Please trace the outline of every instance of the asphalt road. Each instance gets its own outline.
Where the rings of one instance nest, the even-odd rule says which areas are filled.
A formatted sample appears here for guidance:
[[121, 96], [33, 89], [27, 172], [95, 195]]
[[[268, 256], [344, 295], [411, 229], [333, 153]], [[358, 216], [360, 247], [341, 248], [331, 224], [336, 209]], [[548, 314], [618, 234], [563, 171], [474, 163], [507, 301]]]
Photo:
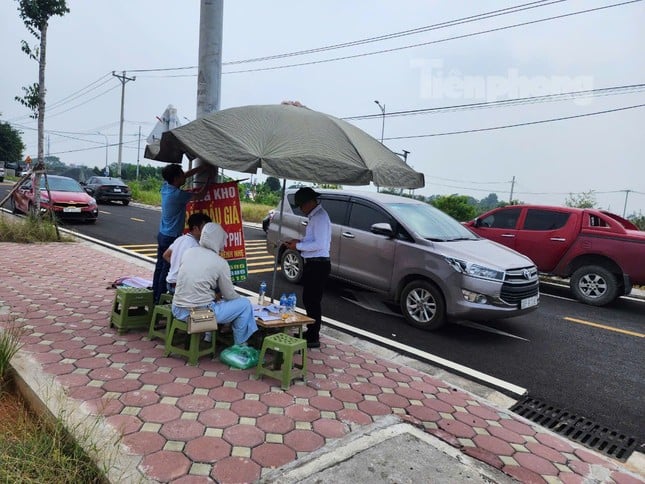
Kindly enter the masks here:
[[[359, 306], [356, 302], [376, 308], [370, 295], [336, 281], [331, 281], [323, 302], [325, 316], [482, 372], [527, 389], [530, 396], [589, 419], [612, 430], [636, 437], [641, 443], [645, 442], [644, 414], [645, 404], [645, 302], [624, 298], [607, 307], [597, 308], [581, 304], [571, 298], [568, 290], [549, 284], [541, 284], [542, 295], [539, 310], [522, 317], [476, 324], [462, 320], [437, 332], [428, 333], [407, 325], [399, 314], [388, 314]], [[155, 258], [156, 236], [160, 211], [136, 205], [101, 204], [99, 218], [95, 225], [72, 224], [68, 228]], [[250, 277], [239, 286], [256, 292], [261, 280], [266, 280], [271, 294], [273, 262], [264, 249], [265, 236], [261, 229], [245, 227], [245, 234]], [[300, 287], [286, 283], [278, 273], [274, 293], [293, 292], [300, 294]], [[398, 313], [397, 307], [381, 306], [384, 310]], [[0, 194], [8, 190], [8, 185], [0, 185]]]

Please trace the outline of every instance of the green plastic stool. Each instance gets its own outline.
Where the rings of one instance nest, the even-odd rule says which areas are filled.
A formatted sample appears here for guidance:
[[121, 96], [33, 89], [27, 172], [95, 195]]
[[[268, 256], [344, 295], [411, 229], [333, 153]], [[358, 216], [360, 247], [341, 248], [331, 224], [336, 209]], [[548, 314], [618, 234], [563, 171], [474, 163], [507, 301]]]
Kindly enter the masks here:
[[215, 355], [216, 339], [216, 331], [211, 331], [211, 342], [207, 348], [200, 350], [200, 342], [202, 333], [195, 333], [188, 335], [189, 340], [189, 344], [187, 349], [182, 346], [175, 345], [173, 341], [176, 331], [179, 330], [187, 333], [188, 326], [186, 322], [173, 317], [165, 340], [165, 351], [164, 356], [169, 356], [175, 354], [186, 356], [190, 365], [195, 366], [199, 358], [206, 355]]
[[[159, 304], [154, 307], [149, 327], [149, 333], [148, 335], [151, 340], [157, 337], [161, 339], [165, 342], [170, 328], [173, 317], [172, 312], [172, 304]], [[161, 327], [161, 321], [166, 321]]]
[[110, 321], [110, 327], [115, 326], [120, 334], [132, 329], [143, 329], [148, 328], [153, 308], [153, 291], [143, 288], [121, 287], [116, 289], [116, 293], [113, 305]]
[[[307, 362], [307, 343], [305, 339], [296, 338], [284, 333], [277, 333], [264, 338], [256, 370], [256, 376], [261, 378], [264, 374], [281, 381], [281, 389], [288, 390], [292, 379], [301, 378], [306, 382]], [[272, 364], [273, 368], [263, 365], [267, 349], [276, 353], [275, 359], [281, 364], [276, 366]], [[294, 354], [301, 351], [302, 361], [300, 365], [294, 362]]]
[[163, 305], [164, 304], [171, 304], [173, 299], [173, 294], [169, 293], [162, 293], [160, 296], [158, 305], [159, 304]]

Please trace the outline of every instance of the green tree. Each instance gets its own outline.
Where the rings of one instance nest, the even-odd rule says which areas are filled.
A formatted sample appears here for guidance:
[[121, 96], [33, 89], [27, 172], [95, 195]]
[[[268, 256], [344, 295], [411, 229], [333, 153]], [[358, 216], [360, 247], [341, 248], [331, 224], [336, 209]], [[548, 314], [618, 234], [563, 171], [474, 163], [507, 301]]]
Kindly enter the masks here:
[[447, 196], [438, 196], [434, 197], [431, 203], [432, 205], [461, 222], [471, 220], [477, 215], [477, 208], [468, 201], [470, 197], [463, 195], [458, 195], [454, 194]]
[[596, 204], [595, 192], [592, 190], [588, 192], [576, 193], [570, 193], [565, 201], [565, 205], [569, 207], [582, 208], [594, 208]]
[[[32, 111], [32, 117], [38, 118], [38, 157], [37, 168], [44, 169], [44, 134], [45, 100], [46, 89], [45, 84], [46, 50], [49, 21], [52, 16], [62, 16], [69, 11], [64, 0], [17, 0], [20, 17], [28, 30], [38, 41], [38, 45], [32, 47], [25, 41], [20, 42], [22, 51], [32, 59], [38, 61], [39, 67], [38, 83], [22, 88], [26, 96], [22, 97], [17, 96], [14, 98]], [[36, 171], [35, 189], [36, 213], [40, 211], [40, 174]]]
[[478, 207], [481, 212], [485, 212], [492, 209], [497, 207], [500, 201], [496, 193], [490, 193], [488, 196], [482, 199], [478, 203]]
[[21, 132], [15, 129], [8, 122], [0, 122], [0, 160], [9, 161], [21, 161], [25, 146], [21, 137]]
[[280, 191], [281, 189], [281, 183], [279, 179], [270, 176], [266, 179], [265, 184], [269, 189], [270, 191], [275, 192]]
[[59, 157], [55, 156], [46, 156], [44, 159], [49, 171], [57, 173], [64, 171], [67, 167], [60, 159]]
[[641, 231], [645, 231], [645, 215], [641, 212], [643, 211], [639, 211], [638, 214], [634, 213], [633, 213], [626, 218], [636, 225]]

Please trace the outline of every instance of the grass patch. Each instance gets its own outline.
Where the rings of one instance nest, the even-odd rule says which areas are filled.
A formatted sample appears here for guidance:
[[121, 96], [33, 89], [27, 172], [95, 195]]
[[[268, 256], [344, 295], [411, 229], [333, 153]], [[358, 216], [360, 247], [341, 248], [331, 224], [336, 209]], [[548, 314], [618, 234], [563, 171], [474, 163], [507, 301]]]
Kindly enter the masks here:
[[108, 482], [84, 451], [69, 435], [61, 421], [57, 420], [52, 424], [34, 416], [29, 412], [25, 403], [15, 391], [0, 393], [0, 407], [4, 416], [0, 428], [0, 482], [13, 483], [90, 483], [102, 484]]
[[272, 206], [254, 203], [241, 202], [242, 216], [243, 220], [249, 222], [253, 222], [260, 223], [265, 217], [270, 210], [276, 207]]
[[49, 220], [32, 215], [29, 215], [23, 218], [2, 215], [0, 218], [0, 242], [30, 243], [39, 242], [66, 241], [72, 240], [64, 237], [59, 238], [54, 224]]
[[11, 358], [12, 359], [22, 346], [21, 342], [21, 338], [25, 330], [14, 321], [12, 321], [3, 328], [0, 327], [0, 395], [8, 382], [9, 371]]
[[108, 483], [103, 475], [77, 442], [70, 436], [61, 419], [47, 419], [33, 416], [11, 380], [10, 362], [22, 345], [21, 340], [24, 330], [14, 319], [0, 327], [0, 416], [0, 482], [5, 483]]

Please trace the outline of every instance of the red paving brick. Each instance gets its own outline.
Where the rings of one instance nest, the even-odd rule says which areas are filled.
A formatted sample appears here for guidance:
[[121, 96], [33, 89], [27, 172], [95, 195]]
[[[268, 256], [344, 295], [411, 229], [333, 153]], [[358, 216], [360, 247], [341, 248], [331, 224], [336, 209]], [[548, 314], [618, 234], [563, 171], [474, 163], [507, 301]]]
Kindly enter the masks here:
[[242, 482], [254, 482], [261, 476], [261, 466], [252, 460], [247, 458], [233, 457], [228, 457], [215, 463], [211, 476], [217, 482], [227, 483]]
[[187, 443], [184, 452], [191, 460], [198, 462], [206, 462], [213, 463], [224, 458], [229, 456], [231, 451], [231, 445], [220, 438], [210, 437], [200, 437], [194, 439]]
[[189, 459], [181, 453], [168, 451], [159, 451], [144, 457], [141, 465], [149, 476], [161, 482], [167, 482], [185, 475], [190, 467], [191, 463]]
[[253, 447], [263, 442], [265, 437], [264, 432], [256, 427], [251, 425], [239, 424], [238, 425], [234, 425], [225, 429], [223, 435], [224, 439], [233, 445], [245, 447]]
[[284, 443], [293, 449], [297, 452], [311, 452], [323, 446], [325, 441], [321, 435], [309, 430], [294, 430], [284, 435]]
[[[406, 412], [401, 419], [422, 428], [472, 457], [493, 466], [523, 482], [545, 482], [544, 476], [564, 482], [583, 482], [595, 465], [604, 467], [616, 483], [642, 482], [616, 463], [564, 439], [416, 369], [375, 357], [370, 353], [323, 336], [323, 348], [308, 352], [309, 363], [308, 382], [296, 381], [284, 392], [273, 378], [255, 379], [253, 370], [237, 370], [209, 358], [201, 358], [197, 366], [187, 365], [185, 357], [163, 357], [163, 343], [147, 339], [145, 332], [132, 331], [120, 336], [108, 324], [114, 292], [104, 287], [124, 273], [149, 277], [148, 271], [81, 244], [64, 244], [55, 246], [60, 255], [54, 262], [49, 255], [48, 244], [29, 248], [29, 257], [20, 258], [19, 275], [14, 258], [0, 257], [6, 276], [15, 281], [11, 288], [0, 286], [0, 304], [11, 304], [11, 312], [27, 319], [23, 353], [31, 353], [33, 363], [42, 365], [42, 372], [54, 379], [91, 414], [102, 414], [107, 424], [121, 432], [124, 452], [143, 457], [139, 467], [148, 479], [185, 484], [207, 482], [251, 482], [260, 478], [263, 469], [282, 466], [343, 436], [356, 427], [367, 425], [399, 408]], [[94, 275], [79, 274], [77, 268], [92, 264]], [[186, 443], [175, 450], [163, 450], [169, 441]], [[500, 456], [512, 457], [519, 465], [505, 465]], [[464, 438], [471, 439], [476, 447], [462, 446]], [[561, 472], [553, 463], [567, 467], [571, 472]], [[523, 445], [527, 452], [514, 449], [510, 444]], [[195, 476], [190, 474], [193, 463], [198, 465]], [[54, 282], [57, 286], [56, 296], [49, 290]], [[41, 270], [54, 276], [35, 276]], [[65, 266], [69, 281], [59, 270]], [[57, 294], [71, 295], [59, 301]], [[450, 414], [452, 419], [443, 417], [439, 412]]]
[[262, 466], [268, 468], [276, 468], [295, 460], [296, 456], [296, 452], [288, 446], [283, 444], [269, 443], [265, 443], [253, 449], [252, 454], [252, 459]]

